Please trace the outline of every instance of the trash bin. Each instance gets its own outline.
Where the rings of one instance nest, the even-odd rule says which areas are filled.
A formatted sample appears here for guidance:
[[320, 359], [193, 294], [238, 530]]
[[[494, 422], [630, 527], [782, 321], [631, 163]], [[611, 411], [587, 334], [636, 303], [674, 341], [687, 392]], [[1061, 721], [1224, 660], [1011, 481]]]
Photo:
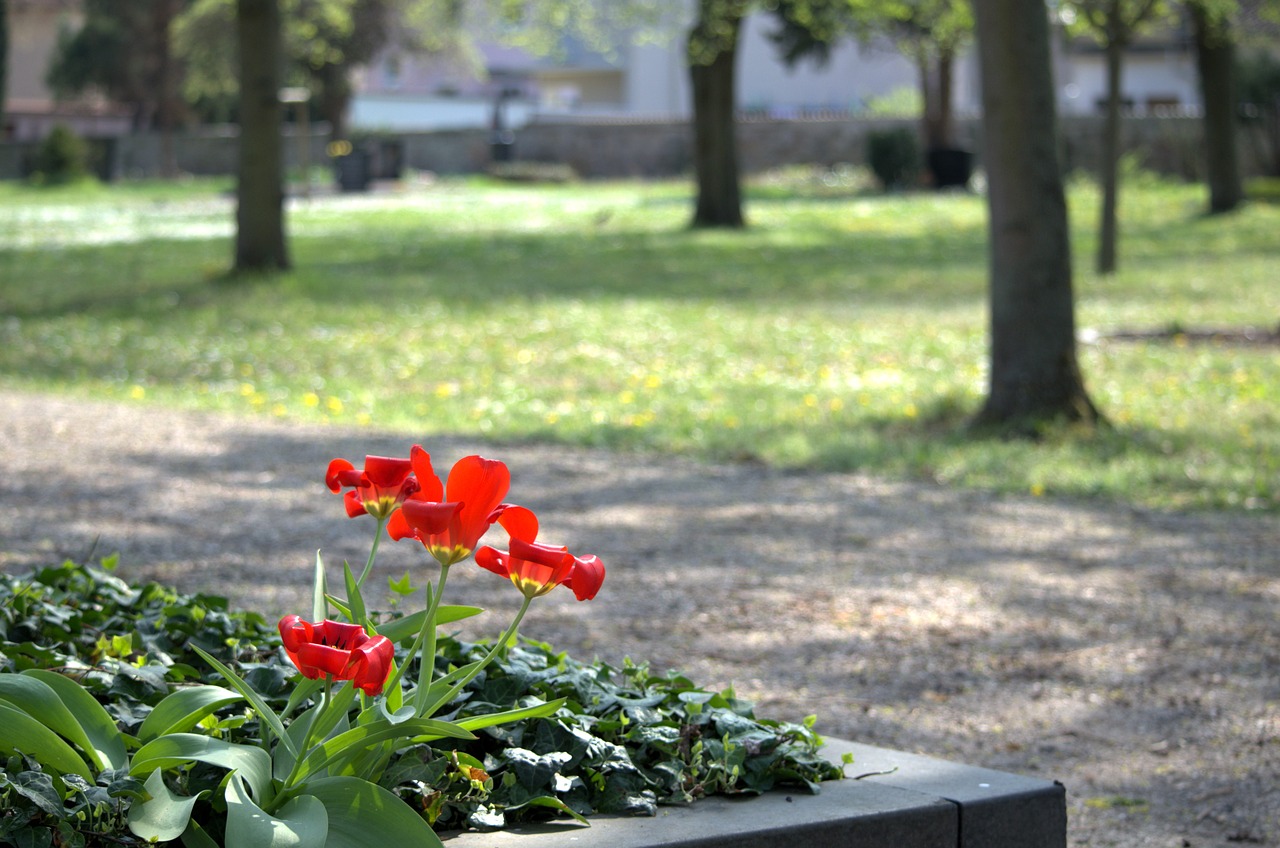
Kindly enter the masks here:
[[369, 190], [371, 179], [370, 157], [367, 151], [359, 149], [352, 149], [348, 152], [334, 157], [335, 176], [340, 192], [364, 192]]
[[970, 151], [956, 148], [933, 148], [927, 152], [927, 163], [932, 176], [933, 186], [938, 189], [953, 188], [966, 188], [972, 175], [973, 155]]

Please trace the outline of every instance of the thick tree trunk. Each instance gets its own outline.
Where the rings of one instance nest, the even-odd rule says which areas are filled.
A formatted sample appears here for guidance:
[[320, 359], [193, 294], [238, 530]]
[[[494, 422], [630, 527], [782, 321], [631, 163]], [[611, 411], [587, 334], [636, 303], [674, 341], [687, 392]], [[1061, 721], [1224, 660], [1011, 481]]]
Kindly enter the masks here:
[[697, 194], [692, 225], [696, 227], [724, 227], [739, 228], [745, 226], [742, 207], [735, 118], [735, 71], [738, 40], [743, 14], [738, 3], [725, 4], [716, 0], [699, 0], [700, 18], [689, 35], [689, 57], [693, 102], [694, 163]]
[[279, 101], [281, 41], [281, 19], [277, 0], [237, 0], [237, 26], [239, 41], [241, 127], [237, 195], [237, 228], [234, 271], [269, 271], [290, 267], [285, 242], [283, 199], [283, 144], [281, 130], [282, 109]]
[[1109, 41], [1105, 49], [1107, 72], [1107, 91], [1101, 155], [1101, 177], [1102, 201], [1097, 260], [1097, 269], [1100, 274], [1111, 274], [1117, 269], [1119, 161], [1121, 145], [1121, 98], [1124, 42], [1114, 39]]
[[1236, 96], [1234, 76], [1234, 44], [1228, 21], [1214, 21], [1201, 3], [1191, 3], [1190, 9], [1196, 46], [1198, 74], [1203, 104], [1203, 125], [1210, 214], [1233, 211], [1243, 201], [1243, 187], [1239, 164], [1236, 135]]
[[1099, 416], [1084, 388], [1076, 354], [1071, 258], [1066, 201], [1057, 153], [1057, 125], [1050, 59], [1048, 22], [1043, 0], [975, 0], [983, 114], [984, 157], [988, 168], [990, 307], [990, 369], [988, 398], [977, 419], [980, 424], [1021, 427], [1038, 420], [1058, 418], [1094, 422]]

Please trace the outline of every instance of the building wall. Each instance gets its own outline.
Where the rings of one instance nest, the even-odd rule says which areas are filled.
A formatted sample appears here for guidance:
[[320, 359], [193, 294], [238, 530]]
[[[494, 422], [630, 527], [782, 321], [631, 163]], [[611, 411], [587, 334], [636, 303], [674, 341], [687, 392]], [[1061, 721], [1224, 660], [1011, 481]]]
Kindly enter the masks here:
[[[691, 173], [691, 129], [684, 121], [583, 122], [535, 122], [514, 132], [514, 151], [516, 160], [568, 164], [583, 178], [665, 178]], [[740, 158], [747, 174], [791, 164], [864, 164], [867, 133], [891, 126], [914, 126], [914, 122], [847, 118], [818, 120], [743, 119], [738, 126]], [[487, 129], [455, 129], [435, 132], [382, 134], [357, 143], [357, 149], [371, 151], [376, 162], [392, 161], [411, 169], [449, 174], [483, 172], [493, 161], [492, 133]], [[1128, 117], [1124, 124], [1125, 149], [1137, 153], [1147, 169], [1197, 180], [1203, 172], [1200, 121], [1191, 117]], [[175, 145], [180, 169], [191, 174], [234, 174], [238, 144], [235, 128], [177, 136]], [[158, 138], [152, 134], [111, 139], [103, 171], [113, 178], [155, 177], [160, 159]], [[1089, 172], [1097, 170], [1101, 117], [1068, 117], [1061, 119], [1062, 153], [1067, 169]], [[11, 179], [26, 175], [23, 169], [36, 144], [0, 143], [0, 178]], [[980, 125], [974, 118], [958, 121], [957, 137], [981, 159]], [[1247, 176], [1266, 172], [1257, 158], [1259, 147], [1241, 138], [1242, 168]], [[323, 130], [318, 127], [308, 149], [312, 165], [327, 163]], [[290, 135], [284, 146], [287, 163], [292, 167], [300, 157], [300, 143]]]

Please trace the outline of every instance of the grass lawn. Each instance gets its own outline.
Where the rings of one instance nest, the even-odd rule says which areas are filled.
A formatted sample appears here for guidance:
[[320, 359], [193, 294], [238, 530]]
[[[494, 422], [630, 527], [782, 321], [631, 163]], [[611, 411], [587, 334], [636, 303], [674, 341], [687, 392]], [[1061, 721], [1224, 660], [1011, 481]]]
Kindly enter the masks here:
[[522, 186], [451, 180], [394, 194], [324, 198], [291, 207], [289, 221], [295, 271], [274, 279], [227, 281], [233, 213], [227, 183], [36, 190], [0, 184], [0, 384], [134, 401], [401, 429], [420, 441], [445, 432], [496, 440], [542, 440], [820, 469], [855, 469], [1012, 491], [1108, 498], [1150, 506], [1276, 509], [1280, 504], [1280, 347], [1197, 342], [1185, 336], [1141, 341], [1105, 340], [1114, 330], [1276, 325], [1280, 317], [1280, 206], [1257, 204], [1222, 218], [1202, 218], [1203, 190], [1147, 179], [1128, 185], [1122, 198], [1121, 273], [1106, 279], [1091, 274], [1096, 192], [1086, 184], [1071, 189], [1079, 324], [1104, 335], [1081, 350], [1087, 385], [1114, 427], [1097, 434], [1062, 428], [1036, 443], [972, 438], [963, 429], [985, 389], [985, 207], [982, 198], [962, 195], [873, 196], [778, 180], [750, 194], [748, 232], [688, 231], [689, 187], [684, 183]]

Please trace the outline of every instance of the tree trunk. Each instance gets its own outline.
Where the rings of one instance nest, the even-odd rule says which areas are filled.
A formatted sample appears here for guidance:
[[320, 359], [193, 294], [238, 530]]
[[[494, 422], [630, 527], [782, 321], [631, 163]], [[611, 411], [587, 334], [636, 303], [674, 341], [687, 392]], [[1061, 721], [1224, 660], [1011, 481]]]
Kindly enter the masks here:
[[1117, 263], [1119, 167], [1121, 124], [1121, 97], [1124, 42], [1119, 39], [1110, 39], [1105, 48], [1107, 74], [1107, 91], [1101, 155], [1101, 175], [1102, 201], [1097, 260], [1097, 271], [1104, 275], [1114, 273]]
[[1203, 126], [1210, 213], [1221, 213], [1235, 210], [1243, 200], [1243, 186], [1239, 166], [1236, 136], [1236, 95], [1234, 77], [1234, 37], [1226, 20], [1213, 20], [1201, 3], [1191, 3], [1190, 9], [1196, 46], [1198, 75], [1203, 104]]
[[943, 49], [935, 55], [922, 50], [917, 61], [923, 110], [923, 137], [926, 151], [953, 147], [954, 133], [953, 111], [951, 107], [952, 91], [953, 52]]
[[740, 228], [745, 225], [742, 207], [735, 120], [735, 72], [738, 38], [744, 11], [738, 2], [723, 3], [716, 0], [699, 0], [699, 19], [690, 33], [688, 46], [693, 102], [694, 163], [697, 195], [692, 226], [697, 227], [717, 227]]
[[947, 47], [941, 49], [936, 59], [939, 134], [942, 147], [955, 147], [954, 112], [952, 103], [953, 95], [953, 78], [955, 55], [953, 48]]
[[318, 71], [317, 78], [319, 82], [319, 111], [322, 118], [330, 124], [330, 141], [339, 141], [347, 139], [348, 135], [347, 115], [352, 95], [348, 68], [344, 65], [328, 64]]
[[154, 7], [154, 21], [157, 58], [157, 120], [160, 137], [160, 173], [163, 178], [175, 178], [178, 174], [174, 137], [180, 103], [178, 92], [178, 68], [172, 50], [172, 24], [179, 11], [178, 0], [163, 0]]
[[6, 140], [5, 126], [8, 58], [9, 46], [8, 13], [8, 0], [0, 0], [0, 141]]
[[1100, 417], [1084, 388], [1076, 354], [1071, 258], [1065, 194], [1057, 154], [1057, 126], [1049, 46], [1049, 28], [1043, 0], [975, 0], [983, 114], [984, 155], [988, 170], [990, 309], [990, 367], [988, 396], [977, 422], [1004, 427], [1025, 427], [1036, 421], [1055, 418], [1094, 422]]
[[240, 136], [237, 199], [237, 228], [234, 271], [269, 271], [289, 268], [285, 240], [283, 198], [283, 144], [281, 130], [282, 109], [279, 101], [281, 44], [281, 18], [277, 0], [237, 0], [237, 25], [239, 44], [241, 132]]

